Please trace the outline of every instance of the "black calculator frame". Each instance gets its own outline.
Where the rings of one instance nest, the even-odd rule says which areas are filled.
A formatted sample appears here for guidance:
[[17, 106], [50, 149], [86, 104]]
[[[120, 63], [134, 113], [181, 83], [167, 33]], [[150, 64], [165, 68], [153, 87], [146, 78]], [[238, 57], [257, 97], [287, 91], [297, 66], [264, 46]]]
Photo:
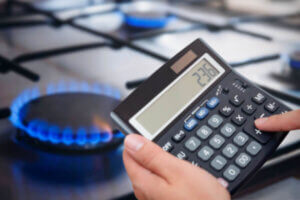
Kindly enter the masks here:
[[[140, 110], [146, 105], [157, 95], [170, 84], [179, 76], [187, 70], [202, 56], [207, 53], [222, 67], [225, 69], [225, 72], [191, 104], [168, 125], [152, 140], [157, 143], [164, 134], [176, 123], [178, 119], [181, 119], [204, 97], [223, 80], [223, 78], [229, 75], [237, 76], [247, 84], [256, 88], [268, 96], [277, 99], [266, 92], [236, 72], [215, 52], [203, 41], [201, 39], [197, 39], [172, 58], [153, 74], [134, 91], [122, 102], [117, 107], [111, 114], [113, 119], [124, 134], [139, 133], [128, 121]], [[287, 134], [288, 133], [274, 133], [274, 135], [270, 141], [265, 145], [263, 145], [262, 152], [251, 162], [255, 162], [255, 166], [251, 168], [241, 169], [247, 172], [242, 174], [237, 179], [232, 182], [229, 182], [228, 191], [232, 194], [234, 194], [238, 188], [244, 184], [263, 164], [276, 149]], [[176, 74], [171, 68], [173, 64], [190, 50], [197, 54], [197, 58], [189, 64], [189, 66], [182, 70], [180, 73]], [[285, 110], [291, 110], [282, 104], [279, 105], [284, 106]]]

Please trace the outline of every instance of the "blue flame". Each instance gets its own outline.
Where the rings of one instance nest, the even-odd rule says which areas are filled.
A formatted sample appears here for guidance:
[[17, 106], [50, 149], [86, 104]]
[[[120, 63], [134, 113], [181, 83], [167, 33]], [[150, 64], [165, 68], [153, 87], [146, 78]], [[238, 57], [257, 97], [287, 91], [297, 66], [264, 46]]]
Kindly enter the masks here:
[[[59, 127], [53, 124], [48, 123], [48, 122], [36, 119], [31, 121], [26, 125], [22, 122], [25, 113], [20, 111], [27, 103], [42, 96], [41, 93], [41, 89], [37, 87], [33, 88], [24, 90], [12, 103], [11, 108], [12, 113], [10, 119], [13, 124], [18, 128], [22, 130], [26, 133], [31, 137], [45, 142], [49, 142], [53, 144], [58, 144], [60, 143], [68, 146], [74, 144], [79, 146], [83, 146], [88, 144], [93, 145], [101, 143], [106, 143], [110, 142], [113, 138], [123, 138], [124, 136], [121, 132], [113, 133], [102, 130], [96, 127], [89, 127], [91, 128], [82, 127], [77, 130], [74, 130], [70, 127]], [[117, 99], [121, 98], [120, 92], [117, 90], [107, 85], [97, 84], [99, 83], [90, 84], [86, 82], [79, 82], [73, 81], [69, 82], [61, 81], [56, 84], [49, 84], [45, 90], [47, 95], [50, 95], [62, 93], [68, 93], [83, 92], [87, 93], [103, 95]], [[72, 133], [76, 132], [76, 134]]]
[[176, 18], [175, 16], [171, 15], [165, 17], [159, 18], [152, 18], [154, 19], [148, 18], [136, 17], [124, 14], [123, 17], [123, 18], [126, 23], [127, 24], [133, 27], [142, 28], [154, 29], [163, 28], [172, 20]]

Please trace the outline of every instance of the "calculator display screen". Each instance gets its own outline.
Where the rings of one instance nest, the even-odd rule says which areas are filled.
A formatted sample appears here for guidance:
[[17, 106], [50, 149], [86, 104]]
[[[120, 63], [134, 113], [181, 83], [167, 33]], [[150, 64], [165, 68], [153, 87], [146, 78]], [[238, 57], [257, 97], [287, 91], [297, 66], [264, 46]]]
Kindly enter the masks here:
[[207, 54], [206, 55], [197, 60], [193, 65], [182, 74], [166, 88], [153, 99], [143, 108], [134, 116], [129, 120], [132, 125], [142, 134], [149, 139], [152, 139], [166, 126], [178, 115], [213, 83], [223, 74], [225, 70]]

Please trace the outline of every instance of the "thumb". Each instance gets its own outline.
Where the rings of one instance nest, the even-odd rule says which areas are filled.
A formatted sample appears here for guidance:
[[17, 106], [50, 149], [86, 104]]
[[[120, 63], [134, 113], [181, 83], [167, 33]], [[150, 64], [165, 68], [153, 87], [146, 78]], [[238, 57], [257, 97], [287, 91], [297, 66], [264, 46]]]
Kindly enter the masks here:
[[131, 134], [126, 137], [124, 143], [125, 149], [130, 155], [139, 165], [156, 174], [167, 180], [167, 181], [172, 179], [172, 171], [175, 171], [174, 166], [178, 166], [179, 162], [185, 162], [180, 160], [168, 153], [164, 151], [157, 145], [151, 141], [139, 135], [135, 134]]
[[261, 118], [256, 120], [255, 122], [255, 126], [259, 129], [265, 131], [288, 131], [293, 130], [300, 129], [300, 119], [299, 121], [300, 115], [300, 109], [292, 111], [282, 114], [275, 115], [265, 118]]

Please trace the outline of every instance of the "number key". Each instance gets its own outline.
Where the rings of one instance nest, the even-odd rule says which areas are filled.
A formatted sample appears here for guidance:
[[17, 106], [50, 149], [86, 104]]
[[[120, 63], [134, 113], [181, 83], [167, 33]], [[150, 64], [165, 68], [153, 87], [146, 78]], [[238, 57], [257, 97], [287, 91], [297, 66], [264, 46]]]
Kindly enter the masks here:
[[236, 131], [236, 129], [231, 123], [227, 123], [221, 128], [221, 132], [224, 136], [229, 137]]
[[213, 148], [218, 149], [222, 146], [225, 141], [225, 139], [221, 136], [217, 134], [218, 135], [214, 135], [214, 137], [210, 139], [209, 143]]
[[224, 171], [223, 175], [227, 180], [232, 181], [236, 179], [236, 178], [240, 173], [240, 169], [238, 169], [235, 165], [231, 165]]
[[198, 137], [199, 137], [204, 140], [208, 138], [212, 133], [212, 129], [205, 125], [204, 125], [198, 129], [196, 133]]
[[242, 146], [247, 142], [249, 138], [245, 133], [241, 132], [239, 132], [234, 138], [233, 140], [235, 144], [239, 145], [237, 146]]
[[190, 137], [185, 143], [185, 146], [188, 150], [192, 152], [195, 151], [200, 145], [201, 143], [202, 142], [195, 137], [194, 136]]
[[204, 161], [205, 161], [209, 160], [212, 155], [214, 154], [214, 150], [207, 146], [205, 146], [197, 153], [199, 154], [197, 154], [199, 158], [200, 158]]
[[222, 152], [227, 158], [231, 158], [237, 153], [238, 149], [235, 145], [231, 144], [227, 144], [225, 148], [224, 148]]
[[250, 156], [245, 153], [241, 153], [236, 159], [235, 161], [237, 165], [243, 168], [244, 168], [248, 165], [251, 160]]
[[223, 120], [223, 118], [219, 115], [215, 114], [209, 118], [208, 123], [211, 127], [216, 128], [217, 128], [222, 124]]
[[211, 162], [212, 163], [210, 163], [213, 168], [219, 171], [220, 170], [225, 166], [227, 162], [225, 158], [219, 155], [215, 157]]

